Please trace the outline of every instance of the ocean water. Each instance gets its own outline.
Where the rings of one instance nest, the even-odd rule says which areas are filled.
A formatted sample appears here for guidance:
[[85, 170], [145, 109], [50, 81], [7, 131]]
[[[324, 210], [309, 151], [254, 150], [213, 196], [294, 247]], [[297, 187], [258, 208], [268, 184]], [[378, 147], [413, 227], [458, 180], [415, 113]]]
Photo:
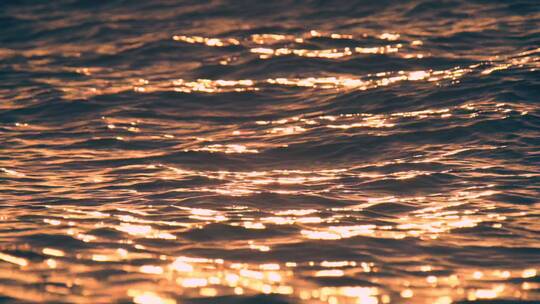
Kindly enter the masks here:
[[540, 303], [540, 1], [456, 1], [119, 1], [2, 1], [0, 5], [0, 303], [326, 303], [330, 304], [419, 303]]

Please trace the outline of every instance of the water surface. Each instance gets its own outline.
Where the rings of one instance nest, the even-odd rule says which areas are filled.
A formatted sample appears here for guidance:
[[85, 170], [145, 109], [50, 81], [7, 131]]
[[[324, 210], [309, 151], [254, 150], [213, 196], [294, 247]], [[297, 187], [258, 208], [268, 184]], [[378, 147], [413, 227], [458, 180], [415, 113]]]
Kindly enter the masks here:
[[85, 1], [6, 1], [0, 7], [0, 302], [13, 303], [365, 303], [537, 303], [540, 299], [540, 164], [540, 3], [536, 1]]

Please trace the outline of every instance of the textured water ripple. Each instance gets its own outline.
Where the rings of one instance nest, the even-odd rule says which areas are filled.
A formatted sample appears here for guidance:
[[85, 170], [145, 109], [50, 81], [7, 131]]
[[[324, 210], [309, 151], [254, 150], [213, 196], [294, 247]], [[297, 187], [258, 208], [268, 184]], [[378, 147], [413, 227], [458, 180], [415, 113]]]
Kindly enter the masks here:
[[7, 1], [0, 3], [0, 151], [0, 302], [97, 303], [464, 303], [489, 301], [531, 303], [540, 302], [540, 227], [538, 223], [540, 109], [538, 104], [540, 56], [540, 7], [537, 1], [422, 1], [380, 2], [270, 1], [266, 3], [207, 1], [94, 2], [66, 0], [47, 3]]

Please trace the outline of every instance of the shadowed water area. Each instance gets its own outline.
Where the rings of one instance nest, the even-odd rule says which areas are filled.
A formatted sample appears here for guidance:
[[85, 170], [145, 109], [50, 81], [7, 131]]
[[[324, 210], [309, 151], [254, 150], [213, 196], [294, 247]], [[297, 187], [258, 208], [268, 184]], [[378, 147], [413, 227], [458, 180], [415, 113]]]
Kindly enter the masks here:
[[331, 304], [420, 303], [539, 303], [540, 295], [540, 1], [526, 1], [118, 1], [3, 1], [0, 5], [0, 303], [120, 303], [169, 304], [194, 303], [326, 303]]

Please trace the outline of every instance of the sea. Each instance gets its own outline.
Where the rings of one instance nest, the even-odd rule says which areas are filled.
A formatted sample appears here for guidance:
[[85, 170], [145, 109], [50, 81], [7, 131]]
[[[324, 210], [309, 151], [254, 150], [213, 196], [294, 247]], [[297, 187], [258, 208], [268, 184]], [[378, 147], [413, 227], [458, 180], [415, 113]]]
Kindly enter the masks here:
[[540, 0], [393, 0], [363, 1], [287, 0], [263, 1], [185, 0], [181, 1], [1, 0], [0, 5], [0, 303], [277, 304], [293, 303], [362, 304], [540, 303]]

